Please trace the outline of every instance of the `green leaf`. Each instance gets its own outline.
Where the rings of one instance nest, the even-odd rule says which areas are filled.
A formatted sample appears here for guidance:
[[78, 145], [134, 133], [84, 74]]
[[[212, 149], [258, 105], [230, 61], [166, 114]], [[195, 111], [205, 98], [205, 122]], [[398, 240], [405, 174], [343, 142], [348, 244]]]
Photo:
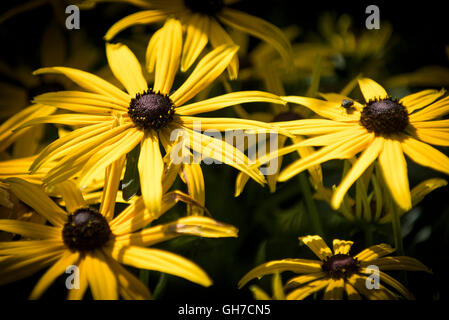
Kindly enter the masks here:
[[127, 201], [140, 192], [140, 181], [138, 169], [138, 161], [140, 153], [140, 145], [137, 145], [133, 150], [126, 155], [126, 168], [124, 176], [121, 185], [123, 197], [124, 200]]

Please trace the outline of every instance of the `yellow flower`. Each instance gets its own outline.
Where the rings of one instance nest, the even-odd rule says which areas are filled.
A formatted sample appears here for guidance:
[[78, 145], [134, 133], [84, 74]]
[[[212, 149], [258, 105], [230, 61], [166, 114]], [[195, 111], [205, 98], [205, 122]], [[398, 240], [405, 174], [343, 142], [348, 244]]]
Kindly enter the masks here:
[[[278, 123], [277, 125], [293, 134], [314, 136], [306, 140], [280, 150], [273, 157], [288, 153], [304, 146], [322, 146], [322, 148], [310, 156], [294, 162], [280, 173], [278, 181], [285, 181], [309, 167], [334, 159], [349, 159], [362, 152], [333, 194], [331, 204], [334, 209], [339, 208], [346, 193], [351, 186], [377, 158], [380, 165], [386, 184], [398, 206], [403, 210], [408, 211], [412, 205], [404, 153], [412, 160], [421, 165], [449, 174], [449, 157], [429, 145], [449, 146], [449, 120], [437, 120], [449, 113], [449, 97], [440, 98], [446, 91], [425, 90], [405, 97], [399, 100], [391, 98], [379, 84], [367, 78], [357, 80], [366, 102], [364, 105], [339, 94], [321, 94], [328, 101], [304, 97], [291, 96], [283, 97], [285, 101], [302, 105], [310, 109], [325, 119], [309, 119]], [[269, 158], [259, 159], [261, 164]]]
[[[168, 17], [173, 16], [181, 20], [186, 34], [181, 63], [181, 70], [186, 71], [198, 57], [209, 41], [213, 49], [225, 44], [234, 44], [233, 40], [221, 25], [223, 24], [259, 38], [273, 46], [279, 53], [285, 62], [291, 61], [291, 48], [289, 42], [281, 31], [275, 26], [259, 18], [228, 7], [229, 5], [238, 1], [234, 0], [153, 0], [140, 0], [130, 2], [147, 10], [141, 11], [128, 16], [115, 23], [104, 36], [107, 41], [111, 40], [117, 33], [133, 25], [155, 23], [165, 21]], [[238, 70], [238, 57], [234, 56], [228, 69], [231, 80], [237, 78]], [[91, 0], [90, 2], [99, 2], [104, 0]]]
[[[263, 102], [285, 104], [278, 96], [260, 91], [245, 91], [226, 94], [194, 103], [184, 104], [213, 82], [225, 69], [236, 52], [238, 47], [226, 45], [220, 46], [205, 56], [182, 85], [174, 92], [170, 93], [180, 59], [182, 40], [181, 24], [177, 20], [169, 19], [159, 33], [164, 45], [157, 48], [156, 68], [153, 89], [149, 89], [137, 59], [124, 44], [106, 44], [106, 50], [109, 64], [114, 74], [126, 88], [127, 93], [121, 90], [95, 75], [75, 69], [60, 67], [39, 69], [35, 74], [50, 73], [61, 73], [91, 92], [71, 91], [44, 94], [35, 98], [35, 102], [75, 112], [32, 120], [27, 125], [45, 122], [84, 126], [55, 141], [43, 150], [31, 168], [33, 172], [48, 160], [59, 159], [59, 166], [49, 172], [43, 182], [53, 184], [63, 181], [82, 169], [80, 187], [88, 186], [93, 174], [129, 152], [140, 143], [141, 148], [138, 166], [143, 197], [147, 208], [159, 213], [161, 207], [162, 189], [161, 179], [164, 172], [164, 162], [159, 145], [161, 141], [170, 162], [170, 151], [179, 141], [171, 141], [174, 132], [181, 131], [183, 135], [182, 143], [188, 148], [202, 155], [205, 149], [211, 150], [209, 156], [244, 172], [261, 184], [266, 181], [257, 168], [248, 168], [249, 160], [242, 152], [224, 141], [196, 131], [196, 125], [200, 123], [202, 131], [210, 129], [224, 131], [230, 129], [279, 130], [269, 124], [244, 119], [191, 117], [196, 114], [213, 111], [240, 103], [253, 102]], [[176, 176], [176, 165], [174, 171]]]
[[[375, 300], [385, 300], [398, 299], [397, 295], [384, 285], [385, 284], [389, 286], [402, 296], [408, 299], [413, 299], [413, 295], [399, 282], [384, 272], [390, 270], [431, 271], [416, 259], [406, 256], [386, 257], [395, 250], [386, 244], [373, 245], [354, 256], [349, 254], [353, 241], [333, 239], [333, 253], [320, 236], [309, 235], [298, 239], [309, 247], [320, 260], [298, 259], [286, 259], [267, 262], [255, 268], [246, 274], [239, 282], [239, 288], [243, 287], [246, 283], [254, 278], [277, 272], [289, 271], [303, 275], [289, 279], [284, 288], [290, 292], [286, 296], [286, 300], [301, 300], [316, 292], [324, 290], [323, 299], [342, 300], [346, 292], [347, 299], [360, 299], [364, 297]], [[376, 285], [376, 280], [372, 280], [374, 275], [378, 275], [379, 281]], [[373, 287], [367, 285], [368, 281]]]
[[[47, 219], [52, 226], [7, 219], [0, 219], [0, 230], [18, 234], [28, 239], [9, 242], [0, 242], [0, 284], [10, 283], [28, 276], [42, 269], [50, 266], [35, 286], [30, 295], [31, 300], [39, 298], [57, 277], [64, 273], [67, 267], [73, 265], [79, 267], [79, 289], [71, 289], [68, 293], [68, 299], [81, 299], [89, 285], [94, 299], [118, 299], [119, 295], [126, 299], [151, 299], [150, 291], [137, 278], [124, 268], [121, 263], [141, 269], [154, 270], [182, 277], [204, 286], [210, 286], [213, 282], [199, 266], [180, 256], [163, 250], [143, 247], [148, 246], [183, 235], [197, 235], [203, 237], [237, 237], [237, 231], [234, 227], [220, 223], [208, 217], [191, 217], [181, 218], [173, 222], [142, 229], [160, 216], [145, 209], [142, 198], [137, 199], [113, 219], [115, 198], [112, 193], [107, 191], [110, 185], [106, 185], [104, 197], [99, 212], [87, 206], [80, 192], [70, 180], [58, 185], [63, 195], [67, 211], [60, 208], [39, 188], [21, 179], [11, 178], [5, 181], [17, 197]], [[179, 200], [169, 192], [163, 197], [161, 214], [171, 208]]]

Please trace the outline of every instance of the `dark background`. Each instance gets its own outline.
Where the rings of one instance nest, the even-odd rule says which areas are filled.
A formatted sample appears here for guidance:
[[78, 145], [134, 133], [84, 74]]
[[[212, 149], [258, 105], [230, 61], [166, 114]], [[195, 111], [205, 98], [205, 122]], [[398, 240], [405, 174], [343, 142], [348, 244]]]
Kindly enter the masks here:
[[[214, 281], [214, 285], [206, 289], [182, 279], [169, 276], [159, 299], [181, 301], [250, 301], [252, 297], [247, 286], [238, 291], [237, 282], [245, 273], [262, 262], [276, 259], [301, 257], [315, 259], [308, 249], [299, 246], [298, 236], [311, 233], [297, 178], [278, 185], [278, 190], [274, 195], [250, 181], [240, 198], [233, 198], [236, 171], [223, 166], [203, 166], [206, 180], [206, 205], [216, 219], [237, 226], [239, 230], [239, 239], [216, 239], [180, 238], [158, 246], [179, 253], [193, 260], [205, 269]], [[371, 4], [379, 5], [381, 20], [392, 23], [394, 40], [385, 61], [389, 75], [410, 72], [427, 65], [449, 66], [443, 47], [449, 44], [447, 33], [447, 14], [442, 1], [415, 2], [411, 1], [378, 1], [374, 3], [361, 1], [244, 1], [233, 7], [263, 18], [281, 28], [296, 23], [308, 33], [316, 32], [318, 18], [324, 12], [332, 12], [338, 15], [345, 13], [351, 15], [354, 20], [353, 27], [362, 31], [365, 27], [365, 8]], [[449, 260], [449, 215], [448, 186], [433, 192], [411, 213], [402, 220], [408, 227], [404, 240], [406, 254], [418, 259], [431, 268], [435, 274], [407, 273], [407, 286], [418, 299], [447, 299], [448, 276], [446, 271]], [[46, 5], [27, 12], [22, 13], [0, 25], [1, 60], [13, 67], [24, 63], [33, 69], [40, 67], [40, 45], [43, 29], [56, 16], [50, 6]], [[138, 10], [131, 5], [113, 4], [102, 4], [91, 10], [81, 12], [81, 29], [88, 30], [88, 40], [102, 51], [104, 47], [102, 37], [110, 26], [119, 19]], [[352, 254], [364, 249], [363, 232], [345, 221], [324, 203], [318, 203], [329, 246], [334, 237], [355, 241]], [[0, 287], [0, 297], [6, 299], [25, 299], [42, 272], [27, 279]], [[431, 177], [444, 177], [444, 175], [409, 163], [409, 176], [412, 185]], [[48, 291], [42, 299], [62, 299], [65, 295], [63, 286], [64, 280], [60, 279]], [[389, 225], [380, 227], [383, 233], [375, 234], [374, 243], [392, 242], [391, 230]], [[184, 209], [182, 205], [164, 216], [161, 221], [168, 221], [181, 215]], [[154, 288], [161, 277], [157, 272], [150, 272], [150, 289]], [[270, 277], [266, 276], [258, 284], [270, 292]], [[337, 163], [332, 163], [324, 167], [329, 172], [341, 172]], [[13, 6], [12, 2], [3, 1], [1, 13]], [[4, 75], [0, 75], [0, 80], [15, 82]], [[252, 38], [250, 45], [255, 46], [259, 41]], [[390, 273], [400, 279], [404, 280], [402, 274]], [[98, 67], [105, 63], [104, 58], [98, 62]], [[64, 31], [68, 37], [74, 31]], [[284, 281], [291, 274], [284, 273]], [[148, 32], [152, 31], [155, 27], [147, 27]], [[25, 1], [15, 1], [19, 4]]]

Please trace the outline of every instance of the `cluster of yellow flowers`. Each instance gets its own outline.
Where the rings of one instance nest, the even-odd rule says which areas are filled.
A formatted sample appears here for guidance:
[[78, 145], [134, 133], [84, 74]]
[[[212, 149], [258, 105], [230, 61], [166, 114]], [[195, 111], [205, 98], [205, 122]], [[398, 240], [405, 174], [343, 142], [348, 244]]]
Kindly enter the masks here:
[[[340, 34], [326, 33], [330, 44], [312, 48], [304, 44], [292, 45], [289, 39], [299, 30], [291, 29], [283, 31], [266, 21], [230, 7], [236, 0], [122, 0], [143, 9], [116, 22], [104, 36], [107, 62], [115, 80], [63, 65], [45, 67], [34, 71], [34, 76], [51, 74], [68, 78], [73, 84], [34, 96], [31, 105], [9, 117], [0, 127], [0, 152], [10, 153], [10, 158], [0, 162], [0, 203], [2, 207], [0, 254], [0, 286], [22, 279], [42, 270], [46, 270], [30, 292], [30, 299], [38, 299], [71, 265], [79, 269], [78, 281], [68, 290], [67, 299], [82, 299], [89, 287], [93, 299], [152, 299], [151, 291], [125, 265], [140, 269], [153, 270], [181, 277], [206, 287], [213, 281], [199, 265], [177, 254], [150, 246], [184, 235], [212, 238], [239, 237], [236, 226], [217, 221], [207, 209], [202, 163], [210, 159], [238, 169], [234, 195], [239, 196], [250, 179], [276, 193], [276, 184], [299, 175], [314, 229], [299, 238], [320, 260], [289, 258], [262, 263], [243, 276], [237, 286], [242, 287], [252, 279], [273, 273], [273, 294], [268, 294], [255, 285], [250, 287], [256, 299], [300, 300], [323, 290], [322, 299], [413, 299], [413, 295], [399, 282], [384, 272], [390, 270], [431, 271], [418, 260], [403, 255], [400, 217], [419, 203], [429, 192], [447, 184], [442, 178], [432, 178], [410, 188], [405, 156], [420, 165], [449, 175], [449, 158], [431, 145], [449, 147], [449, 98], [444, 90], [425, 90], [397, 99], [371, 78], [358, 76], [339, 93], [318, 93], [320, 74], [335, 73], [328, 57], [344, 49], [346, 54], [370, 54], [369, 36], [363, 36], [358, 43], [347, 28]], [[349, 254], [353, 241], [334, 239], [332, 251], [325, 241], [314, 200], [323, 200], [347, 219], [377, 224], [392, 223], [396, 248], [386, 244], [372, 245], [355, 255]], [[114, 40], [124, 29], [140, 24], [161, 26], [149, 38], [142, 61], [124, 44]], [[335, 159], [344, 161], [343, 179], [332, 189], [325, 186], [321, 164]], [[297, 82], [304, 68], [312, 73], [311, 85], [304, 96], [286, 95], [283, 82]], [[245, 48], [237, 32], [257, 37], [265, 43], [248, 54], [251, 66], [239, 66], [239, 56]], [[267, 136], [264, 142], [271, 147], [268, 153], [253, 159], [244, 153], [252, 148], [248, 136]], [[167, 223], [158, 223], [158, 219], [180, 201], [187, 205], [186, 216]], [[236, 80], [261, 79], [267, 90], [232, 90], [232, 83]], [[249, 133], [242, 149], [223, 138], [221, 133], [233, 130]], [[58, 138], [40, 149], [40, 138], [47, 123], [58, 127]], [[242, 103], [267, 103], [271, 109], [265, 112], [249, 113], [242, 107]], [[233, 107], [239, 117], [208, 117], [199, 115]], [[376, 51], [388, 38], [392, 29], [388, 26], [375, 32]], [[209, 97], [218, 79], [228, 93]], [[282, 167], [282, 157], [296, 151], [300, 158]], [[279, 273], [285, 270], [300, 274], [283, 283]], [[81, 3], [80, 8], [91, 7], [106, 0], [89, 0]], [[358, 86], [365, 101], [357, 101], [350, 93]], [[178, 175], [186, 188], [186, 192], [174, 188]], [[276, 169], [264, 175], [262, 170], [271, 164]], [[312, 64], [306, 56], [318, 57]], [[348, 192], [354, 184], [354, 196]], [[389, 256], [396, 250], [399, 256]], [[345, 25], [346, 17], [338, 23]]]

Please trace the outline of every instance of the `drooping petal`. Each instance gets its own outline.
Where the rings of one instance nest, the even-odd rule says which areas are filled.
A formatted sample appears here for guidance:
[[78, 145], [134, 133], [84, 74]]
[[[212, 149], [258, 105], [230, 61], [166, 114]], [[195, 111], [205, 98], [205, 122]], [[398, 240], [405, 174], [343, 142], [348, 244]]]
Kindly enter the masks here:
[[111, 96], [119, 100], [123, 103], [129, 103], [130, 99], [129, 95], [110, 83], [93, 74], [87, 72], [72, 68], [64, 67], [53, 67], [49, 68], [42, 68], [37, 70], [32, 74], [37, 75], [51, 73], [62, 74], [70, 79], [83, 88], [92, 92], [107, 96]]
[[[184, 182], [187, 184], [189, 196], [190, 194], [203, 208], [205, 204], [205, 189], [203, 173], [199, 164], [193, 163], [191, 164], [184, 164], [182, 167], [182, 175]], [[188, 215], [202, 215], [204, 211], [201, 207], [193, 205], [188, 205], [187, 209]]]
[[152, 130], [148, 132], [145, 132], [145, 136], [143, 141], [141, 144], [141, 151], [138, 162], [138, 166], [141, 184], [142, 197], [143, 197], [146, 208], [155, 215], [158, 216], [161, 211], [162, 191], [163, 193], [162, 181], [162, 177], [164, 170], [164, 166], [159, 144], [159, 140], [157, 136], [157, 133]]
[[80, 113], [89, 113], [103, 115], [109, 115], [116, 111], [126, 112], [129, 105], [129, 103], [124, 103], [123, 100], [117, 99], [115, 97], [102, 94], [79, 91], [62, 91], [58, 92], [45, 93], [34, 97], [33, 102], [55, 107]]
[[331, 201], [332, 207], [335, 209], [339, 208], [342, 202], [344, 197], [349, 189], [352, 185], [365, 171], [376, 159], [382, 151], [384, 143], [384, 139], [381, 137], [376, 137], [372, 142], [365, 150], [350, 170], [345, 176], [343, 180], [334, 192]]
[[323, 300], [341, 300], [343, 299], [344, 287], [344, 278], [334, 279], [330, 278], [329, 281], [328, 285], [325, 290], [323, 298]]
[[238, 285], [239, 288], [243, 287], [246, 283], [255, 278], [259, 278], [267, 274], [270, 274], [276, 272], [291, 271], [297, 273], [310, 273], [317, 272], [321, 271], [321, 261], [302, 259], [284, 259], [282, 260], [276, 260], [264, 263], [256, 267], [243, 276]]
[[264, 20], [254, 16], [247, 14], [243, 12], [228, 8], [224, 8], [217, 16], [220, 21], [238, 30], [245, 32], [263, 40], [272, 46], [278, 51], [286, 65], [290, 65], [292, 61], [292, 49], [289, 41], [280, 29]]
[[104, 37], [105, 41], [110, 41], [114, 36], [123, 30], [131, 26], [139, 24], [147, 24], [151, 23], [160, 22], [166, 19], [166, 18], [170, 13], [170, 11], [164, 10], [144, 10], [130, 15], [120, 20], [113, 25], [107, 32]]
[[114, 75], [122, 84], [126, 89], [128, 93], [131, 97], [135, 97], [138, 93], [142, 93], [148, 89], [147, 83], [143, 75], [139, 61], [127, 46], [120, 43], [115, 44], [107, 43], [106, 46], [106, 52], [109, 65]]
[[[318, 164], [320, 164], [333, 159], [346, 159], [351, 158], [364, 149], [366, 145], [370, 143], [373, 138], [373, 134], [366, 134], [355, 137], [351, 140], [344, 140], [338, 143], [324, 147], [309, 156], [292, 163], [281, 172], [277, 181], [285, 181], [306, 169]], [[282, 154], [282, 148], [278, 153]]]
[[55, 226], [61, 227], [67, 220], [67, 213], [65, 212], [59, 207], [44, 193], [42, 189], [36, 186], [29, 183], [24, 180], [16, 178], [9, 178], [5, 180], [9, 185], [12, 192], [22, 201], [31, 207], [53, 224]]
[[109, 266], [117, 278], [120, 296], [128, 300], [151, 300], [151, 294], [148, 288], [138, 279], [134, 275], [128, 271], [118, 263], [112, 258], [106, 255], [105, 255]]
[[180, 61], [182, 46], [182, 27], [180, 22], [175, 19], [168, 19], [158, 35], [158, 39], [157, 46], [154, 50], [158, 52], [156, 59], [156, 70], [155, 74], [154, 91], [169, 95], [176, 73], [177, 73]]
[[196, 13], [186, 16], [186, 20], [184, 23], [186, 26], [186, 38], [184, 44], [182, 56], [181, 67], [181, 71], [186, 72], [197, 58], [202, 51], [206, 45], [208, 41], [208, 32], [211, 19], [207, 15]]
[[320, 279], [309, 283], [307, 285], [293, 291], [289, 293], [286, 297], [287, 300], [302, 300], [304, 299], [315, 292], [319, 291], [326, 287], [329, 283], [330, 279]]
[[79, 258], [79, 252], [73, 252], [66, 250], [63, 255], [56, 263], [52, 265], [39, 280], [33, 289], [30, 295], [29, 299], [34, 300], [40, 298], [45, 291], [56, 279], [59, 276], [66, 271], [66, 268], [75, 263]]
[[128, 246], [122, 247], [116, 246], [111, 253], [112, 257], [120, 262], [137, 268], [159, 271], [181, 277], [206, 287], [210, 286], [213, 283], [206, 273], [198, 266], [192, 262], [176, 254], [157, 249], [149, 248], [143, 248], [135, 246]]
[[393, 198], [400, 208], [407, 212], [412, 206], [407, 170], [407, 166], [401, 146], [401, 142], [394, 139], [385, 139], [383, 149], [379, 156], [379, 162], [385, 182], [391, 193]]
[[373, 265], [377, 266], [381, 270], [385, 271], [394, 270], [421, 271], [431, 273], [430, 269], [422, 263], [416, 259], [406, 256], [394, 256], [392, 257], [383, 257], [376, 259], [362, 262], [361, 265], [362, 267], [366, 267], [369, 265]]
[[[209, 42], [214, 49], [224, 44], [234, 44], [234, 42], [227, 32], [223, 29], [219, 23], [214, 19], [210, 19], [209, 24]], [[238, 75], [239, 63], [239, 59], [236, 54], [232, 59], [232, 60], [227, 69], [229, 76], [230, 80], [235, 80]]]
[[102, 251], [97, 250], [92, 253], [86, 253], [85, 258], [85, 268], [84, 272], [86, 273], [87, 280], [92, 293], [93, 298], [96, 300], [118, 300], [118, 288], [117, 279], [111, 268], [110, 268]]
[[416, 186], [411, 190], [412, 204], [413, 208], [414, 207], [422, 201], [426, 195], [436, 189], [447, 185], [447, 181], [443, 179], [437, 178], [431, 178], [433, 179], [428, 179], [422, 182]]

